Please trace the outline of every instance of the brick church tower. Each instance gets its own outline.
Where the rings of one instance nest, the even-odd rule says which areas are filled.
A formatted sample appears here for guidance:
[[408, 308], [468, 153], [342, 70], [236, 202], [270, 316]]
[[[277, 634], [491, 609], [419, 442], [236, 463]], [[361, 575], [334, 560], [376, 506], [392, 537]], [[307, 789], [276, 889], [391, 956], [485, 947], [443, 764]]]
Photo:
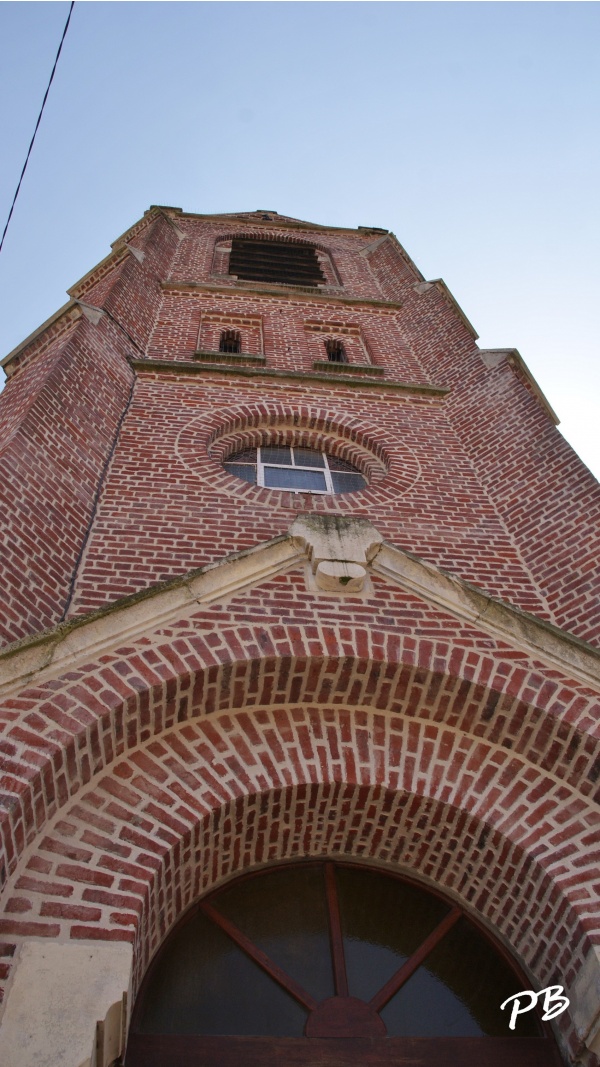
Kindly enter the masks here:
[[154, 206], [70, 292], [70, 301], [3, 361], [9, 380], [0, 402], [2, 516], [0, 966], [0, 1061], [4, 1067], [164, 1067], [277, 1064], [555, 1067], [598, 1064], [600, 1053], [599, 713], [600, 663], [600, 487], [557, 431], [552, 410], [515, 349], [479, 350], [475, 332], [442, 280], [426, 281], [391, 232], [376, 228], [332, 229], [265, 211], [209, 216]]

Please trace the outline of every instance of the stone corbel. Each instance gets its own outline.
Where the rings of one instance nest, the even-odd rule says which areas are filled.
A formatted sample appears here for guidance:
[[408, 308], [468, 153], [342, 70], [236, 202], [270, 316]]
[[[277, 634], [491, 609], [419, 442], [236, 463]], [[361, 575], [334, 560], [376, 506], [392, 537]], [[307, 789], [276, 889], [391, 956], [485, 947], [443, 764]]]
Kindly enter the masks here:
[[383, 537], [368, 520], [357, 517], [345, 517], [329, 515], [304, 515], [296, 519], [289, 531], [295, 545], [306, 551], [317, 588], [325, 591], [350, 594], [363, 591], [367, 574], [367, 567], [378, 551]]

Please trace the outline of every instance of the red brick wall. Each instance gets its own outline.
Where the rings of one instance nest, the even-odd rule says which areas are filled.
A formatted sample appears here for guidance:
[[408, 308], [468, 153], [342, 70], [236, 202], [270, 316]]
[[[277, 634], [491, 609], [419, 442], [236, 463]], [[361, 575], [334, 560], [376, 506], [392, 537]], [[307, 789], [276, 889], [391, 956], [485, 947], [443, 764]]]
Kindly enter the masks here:
[[6, 882], [0, 937], [7, 944], [4, 971], [8, 973], [11, 947], [27, 936], [133, 940], [138, 978], [167, 928], [201, 890], [250, 865], [300, 855], [341, 854], [390, 862], [447, 888], [506, 939], [542, 985], [573, 982], [581, 955], [600, 938], [600, 913], [595, 895], [599, 745], [595, 693], [375, 577], [372, 597], [339, 599], [307, 592], [301, 569], [219, 604], [193, 608], [187, 616], [114, 652], [31, 687], [6, 702], [2, 711], [5, 806], [1, 871]]
[[[407, 342], [430, 375], [451, 387], [445, 411], [475, 472], [538, 587], [542, 591], [558, 624], [585, 640], [597, 644], [600, 636], [600, 486], [558, 431], [521, 371], [506, 361], [492, 369], [485, 366], [469, 331], [435, 286], [420, 294], [408, 279], [404, 288], [396, 281], [389, 294], [404, 303], [398, 317]], [[383, 277], [390, 277], [389, 251]]]
[[7, 794], [14, 798], [6, 809], [4, 870], [13, 871], [18, 855], [63, 803], [117, 756], [181, 720], [222, 710], [274, 703], [349, 703], [445, 723], [453, 729], [502, 745], [592, 799], [598, 791], [598, 726], [594, 725], [595, 695], [485, 635], [375, 578], [372, 600], [336, 599], [306, 592], [302, 572], [272, 579], [250, 593], [233, 598], [227, 607], [202, 607], [151, 640], [140, 639], [127, 649], [105, 656], [100, 664], [70, 670], [63, 680], [41, 682], [5, 702], [2, 714]]
[[[524, 608], [549, 617], [546, 605], [472, 470], [443, 412], [443, 401], [325, 385], [297, 386], [291, 398], [289, 385], [279, 391], [260, 379], [251, 382], [231, 376], [183, 378], [143, 375], [138, 380], [134, 401], [124, 424], [77, 583], [74, 611], [86, 610], [286, 532], [297, 510], [367, 515], [387, 539]], [[208, 453], [212, 437], [232, 424], [259, 424], [274, 439], [296, 425], [298, 442], [323, 445], [334, 451], [338, 437], [353, 435], [369, 453], [378, 450], [385, 458], [388, 474], [375, 476], [367, 490], [341, 497], [318, 497], [256, 488], [224, 473], [219, 456]], [[238, 436], [230, 451], [245, 446], [243, 436]], [[328, 429], [320, 438], [312, 427]]]
[[[29, 936], [132, 941], [138, 979], [167, 929], [200, 892], [249, 866], [305, 855], [347, 855], [391, 863], [454, 894], [515, 950], [539, 985], [573, 983], [586, 950], [600, 941], [597, 872], [600, 735], [597, 693], [505, 644], [375, 577], [366, 596], [339, 598], [307, 592], [302, 567], [211, 606], [190, 606], [188, 614], [86, 664], [34, 678], [0, 708], [0, 751], [4, 769], [0, 865], [0, 982], [8, 976], [13, 947]], [[7, 548], [0, 562], [9, 594], [6, 641], [56, 623], [74, 589], [70, 612], [80, 614], [283, 533], [299, 512], [367, 516], [387, 540], [587, 640], [597, 639], [598, 552], [592, 526], [600, 490], [561, 438], [522, 373], [506, 362], [487, 368], [461, 315], [438, 287], [423, 288], [421, 276], [393, 242], [372, 234], [274, 229], [328, 248], [350, 303], [299, 291], [263, 296], [211, 274], [215, 239], [234, 233], [265, 233], [254, 221], [208, 220], [153, 211], [125, 237], [144, 260], [117, 244], [114, 256], [74, 289], [75, 296], [108, 311], [100, 320], [59, 324], [27, 350], [4, 395]], [[228, 454], [261, 441], [311, 444], [353, 462], [369, 478], [366, 490], [345, 496], [322, 497], [258, 489], [227, 475], [221, 464]], [[247, 352], [264, 352], [270, 377], [237, 367], [164, 369], [138, 358], [189, 362], [228, 318], [247, 334]], [[348, 382], [289, 376], [311, 371], [321, 334], [306, 325], [346, 328], [352, 362], [363, 349], [385, 376]], [[392, 388], [406, 384], [448, 386], [448, 394]], [[567, 1012], [559, 1023], [575, 1048]]]
[[82, 319], [7, 383], [0, 402], [13, 426], [1, 452], [0, 508], [4, 519], [4, 542], [0, 562], [0, 584], [3, 589], [3, 607], [0, 630], [3, 643], [40, 631], [58, 622], [66, 606], [77, 561], [92, 514], [97, 486], [134, 378], [118, 348], [107, 343], [107, 335]]
[[126, 360], [143, 352], [161, 299], [157, 275], [164, 271], [178, 239], [170, 223], [159, 216], [137, 240], [145, 249], [143, 265], [129, 255], [119, 261], [113, 272], [106, 266], [76, 290], [93, 307], [101, 289], [107, 311], [97, 326], [84, 317], [72, 321], [72, 313], [24, 351], [0, 399], [1, 452], [3, 471], [0, 498], [4, 542], [0, 565], [0, 582], [4, 591], [0, 641], [4, 643], [35, 633], [59, 622], [70, 601], [71, 587], [86, 540], [102, 479], [135, 378]]
[[[594, 524], [600, 505], [599, 488], [559, 435], [537, 398], [508, 363], [490, 371], [481, 359], [470, 331], [452, 304], [435, 285], [424, 291], [420, 275], [392, 240], [368, 233], [322, 232], [277, 226], [262, 228], [252, 221], [214, 220], [174, 215], [174, 223], [155, 210], [125, 237], [145, 256], [141, 263], [118, 244], [113, 274], [109, 262], [74, 291], [91, 304], [104, 302], [127, 355], [190, 361], [199, 344], [217, 348], [221, 321], [252, 323], [243, 332], [243, 350], [266, 353], [267, 370], [309, 372], [322, 347], [314, 325], [346, 329], [351, 361], [371, 362], [385, 371], [384, 384], [350, 388], [332, 377], [328, 383], [206, 373], [182, 378], [140, 372], [135, 401], [124, 423], [77, 578], [76, 611], [85, 610], [273, 536], [288, 527], [291, 513], [298, 508], [367, 513], [390, 540], [475, 583], [488, 592], [558, 623], [586, 640], [597, 641], [600, 628], [599, 573], [600, 546]], [[259, 492], [225, 477], [204, 452], [191, 472], [178, 451], [179, 433], [195, 432], [209, 413], [238, 406], [240, 417], [261, 402], [278, 410], [282, 434], [305, 416], [326, 417], [334, 436], [355, 420], [373, 426], [373, 438], [386, 445], [391, 464], [388, 478], [372, 484], [365, 492], [331, 500]], [[343, 284], [344, 305], [305, 293], [257, 296], [250, 285], [212, 276], [215, 241], [234, 232], [313, 241], [329, 251]], [[58, 617], [45, 605], [16, 612], [6, 636], [20, 636]], [[441, 384], [451, 389], [445, 398], [386, 392], [385, 383]], [[178, 291], [163, 285], [188, 281], [206, 288]], [[60, 581], [45, 594], [59, 596]], [[377, 306], [390, 298], [401, 306]]]

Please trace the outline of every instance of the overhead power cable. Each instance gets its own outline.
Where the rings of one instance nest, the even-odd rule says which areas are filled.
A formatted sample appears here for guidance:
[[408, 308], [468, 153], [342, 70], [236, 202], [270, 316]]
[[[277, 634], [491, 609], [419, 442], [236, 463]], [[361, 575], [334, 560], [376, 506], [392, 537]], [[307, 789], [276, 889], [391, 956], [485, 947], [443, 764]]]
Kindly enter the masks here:
[[0, 242], [0, 251], [1, 251], [8, 228], [10, 222], [32, 150], [52, 82], [55, 74], [58, 62], [69, 25], [75, 2], [75, 0], [71, 1], [68, 15], [47, 87], [44, 96], [33, 134], [19, 180]]

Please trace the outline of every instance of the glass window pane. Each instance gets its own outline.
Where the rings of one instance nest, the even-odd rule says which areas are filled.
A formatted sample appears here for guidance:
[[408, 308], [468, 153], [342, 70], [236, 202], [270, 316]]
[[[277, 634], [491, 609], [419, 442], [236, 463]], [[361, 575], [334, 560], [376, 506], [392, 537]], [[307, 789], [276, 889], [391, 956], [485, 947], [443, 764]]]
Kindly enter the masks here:
[[136, 1022], [136, 1031], [145, 1033], [302, 1036], [307, 1013], [301, 1006], [250, 959], [212, 922], [198, 911], [167, 943], [156, 964], [144, 1000], [141, 1015]]
[[291, 450], [289, 447], [270, 447], [262, 446], [260, 450], [261, 459], [263, 463], [270, 463], [292, 465]]
[[265, 487], [299, 490], [303, 489], [311, 491], [318, 490], [326, 491], [326, 483], [324, 474], [318, 471], [311, 471], [295, 469], [264, 467]]
[[[302, 1036], [308, 1013], [199, 909], [166, 942], [153, 965], [134, 1011], [134, 1031], [149, 1034]], [[380, 1012], [391, 1037], [541, 1036], [543, 1031], [533, 1011], [518, 1017], [516, 1031], [508, 1030], [509, 1013], [500, 1011], [500, 1004], [528, 984], [513, 974], [512, 968], [470, 921], [462, 916], [403, 987]], [[210, 899], [214, 908], [233, 922], [259, 948], [319, 1002], [333, 995], [334, 989], [323, 864], [278, 868], [227, 885]], [[411, 955], [449, 912], [450, 904], [422, 889], [376, 871], [340, 866], [335, 872], [350, 995], [368, 1001]]]
[[313, 449], [293, 448], [294, 457], [294, 461], [297, 466], [324, 468], [325, 464], [324, 458], [322, 453]]
[[346, 461], [334, 456], [328, 456], [328, 462], [330, 470], [334, 471], [355, 472], [357, 469], [351, 464]]
[[525, 987], [509, 966], [478, 930], [465, 918], [461, 918], [426, 959], [420, 968], [381, 1013], [390, 1034], [401, 1036], [476, 1036], [480, 1035], [525, 1037], [542, 1035], [534, 1011], [518, 1016], [515, 1031], [509, 1031], [510, 1010], [500, 1011], [500, 1004]]
[[250, 483], [256, 483], [257, 478], [256, 471], [256, 466], [249, 464], [244, 464], [226, 463], [224, 466], [227, 472]]
[[223, 890], [215, 899], [214, 907], [229, 919], [276, 963], [318, 1000], [324, 999], [334, 994], [324, 876], [321, 866], [280, 870], [246, 880]]
[[[380, 1013], [390, 1036], [435, 1037], [449, 1036], [464, 1037], [470, 1036], [474, 1037], [483, 1036], [484, 1032], [467, 1008], [455, 994], [426, 970], [420, 968], [399, 992]], [[504, 1035], [510, 1034], [507, 1028]]]
[[415, 887], [372, 871], [338, 867], [336, 872], [350, 995], [366, 1000], [370, 999], [420, 945], [447, 913], [449, 908], [445, 903]]
[[225, 462], [232, 463], [256, 463], [257, 455], [257, 448], [249, 448], [237, 452], [229, 456]]
[[333, 489], [335, 493], [343, 493], [355, 491], [366, 487], [366, 482], [362, 475], [355, 473], [342, 473], [332, 472]]

